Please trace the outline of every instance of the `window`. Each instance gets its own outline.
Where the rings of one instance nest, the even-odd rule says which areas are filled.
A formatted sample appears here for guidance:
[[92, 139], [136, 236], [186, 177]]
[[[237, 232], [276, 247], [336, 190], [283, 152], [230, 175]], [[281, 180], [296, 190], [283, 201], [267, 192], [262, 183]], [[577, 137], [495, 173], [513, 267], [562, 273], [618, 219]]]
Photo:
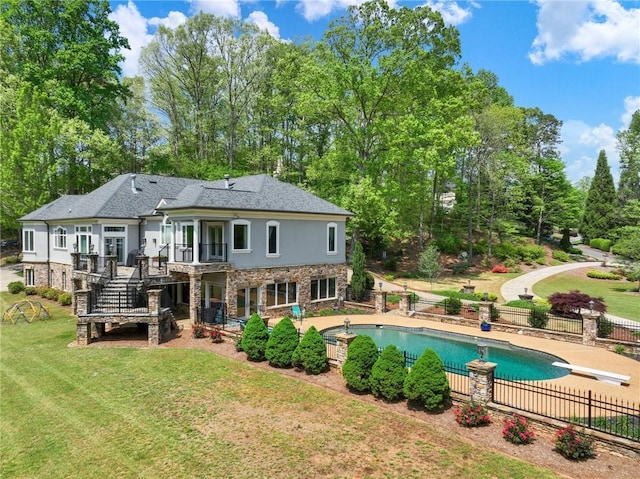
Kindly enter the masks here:
[[34, 286], [35, 284], [35, 279], [34, 270], [32, 269], [25, 269], [24, 274], [25, 272], [25, 286]]
[[236, 252], [250, 252], [250, 222], [245, 220], [237, 220], [233, 222], [232, 233], [232, 240], [233, 250]]
[[23, 249], [23, 251], [32, 252], [36, 251], [35, 250], [35, 242], [34, 238], [35, 232], [34, 230], [24, 230]]
[[284, 283], [267, 284], [267, 306], [282, 306], [297, 303], [297, 282], [288, 282]]
[[54, 248], [61, 249], [67, 249], [66, 236], [67, 233], [66, 228], [58, 227], [54, 229]]
[[336, 242], [337, 238], [337, 223], [329, 223], [327, 226], [327, 254], [337, 254], [337, 246]]
[[336, 278], [322, 278], [322, 279], [311, 280], [311, 300], [313, 301], [329, 299], [336, 297]]
[[267, 224], [267, 235], [266, 239], [267, 245], [267, 256], [279, 256], [279, 223], [275, 221], [268, 221]]
[[62, 272], [61, 278], [62, 288], [62, 289], [66, 291], [67, 287], [67, 277], [66, 272]]
[[194, 241], [194, 226], [191, 224], [187, 225], [182, 225], [182, 246], [192, 248]]
[[103, 231], [106, 232], [118, 232], [125, 233], [126, 231], [126, 227], [124, 226], [104, 226]]

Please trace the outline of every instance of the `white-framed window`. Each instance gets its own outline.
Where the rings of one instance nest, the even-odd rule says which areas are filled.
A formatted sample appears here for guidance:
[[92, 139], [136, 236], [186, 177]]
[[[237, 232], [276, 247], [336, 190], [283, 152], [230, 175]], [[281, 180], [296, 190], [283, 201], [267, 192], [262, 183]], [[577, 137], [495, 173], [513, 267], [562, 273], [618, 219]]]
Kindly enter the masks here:
[[66, 228], [59, 226], [54, 229], [53, 237], [54, 235], [54, 248], [59, 249], [67, 249], [67, 232]]
[[183, 224], [181, 228], [181, 236], [182, 246], [185, 247], [192, 248], [194, 243], [194, 224]]
[[232, 248], [233, 252], [251, 252], [250, 231], [250, 227], [251, 223], [247, 220], [235, 220], [232, 224]]
[[328, 278], [315, 279], [311, 281], [311, 301], [315, 301], [322, 300], [331, 299], [336, 297], [336, 277], [332, 277]]
[[268, 221], [266, 225], [266, 255], [269, 257], [276, 257], [280, 256], [279, 249], [279, 235], [280, 229], [279, 222], [275, 221]]
[[24, 230], [23, 235], [23, 251], [28, 252], [35, 252], [35, 230]]
[[286, 282], [282, 283], [267, 284], [267, 307], [288, 305], [297, 303], [298, 294], [296, 282]]
[[34, 286], [35, 284], [35, 277], [34, 270], [32, 269], [25, 269], [24, 272], [25, 286]]
[[327, 254], [337, 254], [337, 223], [327, 223]]

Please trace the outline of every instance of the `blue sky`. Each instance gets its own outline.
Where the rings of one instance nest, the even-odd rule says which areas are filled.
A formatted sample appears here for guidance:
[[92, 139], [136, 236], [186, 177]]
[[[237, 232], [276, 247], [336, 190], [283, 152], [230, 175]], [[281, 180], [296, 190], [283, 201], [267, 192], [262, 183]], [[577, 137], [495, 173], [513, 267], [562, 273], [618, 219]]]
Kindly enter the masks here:
[[[617, 132], [628, 127], [632, 113], [640, 108], [640, 2], [563, 0], [459, 1], [422, 0], [414, 1], [392, 0], [389, 4], [413, 7], [426, 4], [441, 12], [446, 22], [456, 26], [460, 32], [463, 62], [467, 63], [476, 71], [481, 68], [494, 72], [519, 106], [540, 108], [563, 122], [561, 151], [568, 178], [574, 182], [585, 176], [593, 176], [599, 150], [605, 149], [616, 183], [618, 176], [618, 155], [615, 138]], [[332, 19], [343, 14], [348, 6], [362, 1], [356, 0], [213, 0], [170, 1], [155, 0], [111, 0], [112, 18], [120, 24], [121, 34], [129, 39], [131, 50], [125, 53], [123, 73], [129, 76], [138, 74], [138, 59], [141, 48], [150, 42], [158, 25], [178, 26], [199, 11], [242, 19], [254, 23], [282, 41], [295, 41], [305, 36], [320, 39]]]

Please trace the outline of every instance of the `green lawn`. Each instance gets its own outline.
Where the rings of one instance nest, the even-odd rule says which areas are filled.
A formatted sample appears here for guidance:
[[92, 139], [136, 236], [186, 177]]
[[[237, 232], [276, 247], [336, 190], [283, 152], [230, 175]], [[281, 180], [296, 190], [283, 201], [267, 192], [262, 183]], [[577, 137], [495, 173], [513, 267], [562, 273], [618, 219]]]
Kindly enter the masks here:
[[561, 273], [540, 281], [533, 286], [534, 294], [544, 298], [555, 292], [566, 292], [577, 290], [595, 297], [603, 297], [609, 313], [621, 317], [640, 322], [640, 296], [637, 292], [637, 282], [629, 282], [625, 280], [602, 280]]
[[[425, 423], [293, 378], [201, 350], [158, 348], [153, 349], [69, 347], [75, 338], [75, 321], [60, 307], [52, 307], [52, 321], [0, 325], [0, 466], [3, 478], [208, 478], [386, 477], [545, 478], [556, 477], [551, 472], [460, 439], [454, 434], [443, 434]], [[17, 298], [0, 292], [2, 311]]]

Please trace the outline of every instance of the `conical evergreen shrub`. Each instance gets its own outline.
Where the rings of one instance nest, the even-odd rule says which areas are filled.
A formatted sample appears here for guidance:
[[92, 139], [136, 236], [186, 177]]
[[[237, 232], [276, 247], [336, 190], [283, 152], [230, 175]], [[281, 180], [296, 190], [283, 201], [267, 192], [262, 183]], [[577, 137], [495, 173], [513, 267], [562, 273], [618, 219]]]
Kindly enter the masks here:
[[252, 361], [261, 361], [265, 360], [265, 355], [267, 343], [269, 338], [269, 334], [266, 326], [259, 314], [253, 313], [249, 319], [245, 327], [242, 338], [241, 345], [242, 350], [246, 352], [248, 359]]
[[370, 380], [371, 390], [374, 396], [383, 398], [389, 401], [395, 401], [404, 397], [403, 389], [405, 380], [407, 376], [407, 370], [403, 353], [394, 345], [388, 345], [382, 352], [374, 364], [372, 370]]
[[271, 366], [279, 368], [286, 368], [292, 366], [292, 356], [299, 343], [298, 332], [296, 328], [289, 317], [285, 317], [278, 322], [272, 331], [267, 342], [265, 356]]
[[349, 388], [358, 392], [366, 392], [370, 391], [370, 377], [373, 366], [378, 357], [378, 349], [375, 343], [371, 337], [367, 335], [358, 335], [349, 346], [347, 352], [347, 357], [342, 368], [342, 374]]
[[315, 327], [311, 326], [306, 332], [292, 356], [292, 362], [294, 366], [303, 368], [307, 372], [311, 374], [316, 375], [326, 371], [328, 364], [328, 360], [325, 342], [321, 335]]
[[404, 384], [404, 393], [406, 398], [422, 405], [425, 409], [430, 410], [442, 409], [446, 406], [450, 399], [450, 389], [449, 384], [442, 361], [434, 350], [427, 348], [414, 364], [406, 378]]

